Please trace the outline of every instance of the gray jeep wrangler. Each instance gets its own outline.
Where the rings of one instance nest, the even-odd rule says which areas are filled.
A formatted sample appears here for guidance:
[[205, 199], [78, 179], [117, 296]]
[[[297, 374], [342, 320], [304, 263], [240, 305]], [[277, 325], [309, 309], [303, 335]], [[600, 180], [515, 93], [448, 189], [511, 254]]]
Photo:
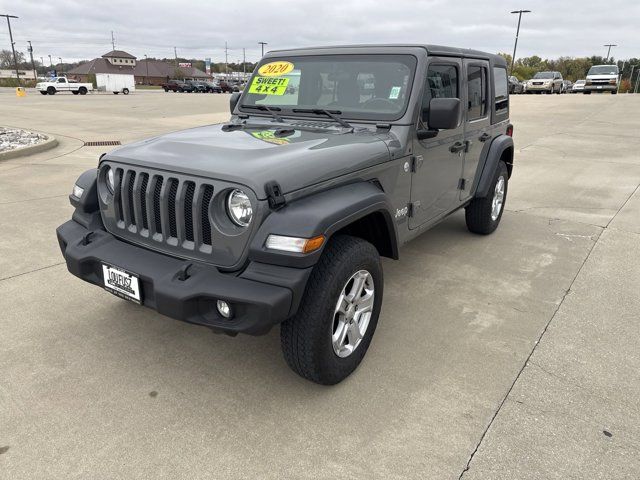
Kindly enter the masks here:
[[381, 309], [384, 282], [380, 256], [399, 259], [399, 247], [459, 209], [465, 207], [467, 227], [474, 233], [489, 234], [497, 228], [504, 208], [514, 152], [505, 60], [498, 56], [477, 51], [429, 45], [353, 46], [272, 51], [262, 59], [243, 93], [232, 94], [229, 123], [199, 127], [130, 144], [101, 156], [98, 167], [79, 176], [69, 200], [75, 208], [72, 219], [56, 229], [59, 243], [70, 273], [126, 299], [150, 307], [162, 314], [233, 335], [238, 333], [263, 334], [279, 323], [284, 357], [291, 368], [303, 377], [321, 384], [337, 384], [357, 368], [371, 343]]

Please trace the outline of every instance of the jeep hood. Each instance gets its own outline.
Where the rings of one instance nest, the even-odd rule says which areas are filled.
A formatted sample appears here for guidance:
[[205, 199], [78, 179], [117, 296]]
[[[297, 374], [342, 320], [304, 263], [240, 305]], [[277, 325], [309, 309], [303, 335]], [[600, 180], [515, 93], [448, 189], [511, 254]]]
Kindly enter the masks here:
[[276, 129], [287, 129], [289, 125], [273, 123], [260, 128], [247, 128], [225, 132], [221, 124], [194, 128], [153, 138], [124, 146], [110, 152], [103, 158], [142, 167], [227, 181], [245, 185], [252, 189], [260, 199], [267, 198], [263, 188], [266, 182], [276, 180], [285, 194], [289, 192], [387, 161], [391, 157], [386, 142], [392, 137], [367, 130], [345, 133], [337, 129], [297, 129], [284, 132], [282, 136], [275, 135]]

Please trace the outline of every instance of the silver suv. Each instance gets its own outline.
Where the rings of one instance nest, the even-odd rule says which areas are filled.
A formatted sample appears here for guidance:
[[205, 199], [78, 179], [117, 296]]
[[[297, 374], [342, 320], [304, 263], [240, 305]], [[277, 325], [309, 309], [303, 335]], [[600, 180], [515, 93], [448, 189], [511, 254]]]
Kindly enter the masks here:
[[532, 79], [527, 82], [526, 89], [526, 93], [549, 93], [547, 94], [555, 93], [559, 94], [562, 93], [563, 87], [563, 78], [559, 71], [544, 71], [536, 73]]

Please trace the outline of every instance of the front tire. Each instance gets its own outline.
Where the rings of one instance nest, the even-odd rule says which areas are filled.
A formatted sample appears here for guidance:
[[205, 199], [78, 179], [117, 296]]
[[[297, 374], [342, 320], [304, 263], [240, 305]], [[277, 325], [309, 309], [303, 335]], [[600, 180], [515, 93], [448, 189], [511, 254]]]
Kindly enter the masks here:
[[474, 198], [465, 210], [465, 218], [468, 229], [474, 233], [486, 235], [495, 231], [499, 225], [504, 209], [507, 196], [508, 182], [508, 172], [506, 164], [502, 161], [500, 161], [492, 183], [490, 186], [488, 195], [484, 198]]
[[51, 86], [47, 88], [47, 93], [50, 95], [55, 95], [56, 91], [57, 90], [53, 87]]
[[351, 236], [339, 235], [330, 240], [309, 278], [303, 299], [297, 313], [281, 324], [281, 344], [286, 363], [299, 375], [313, 382], [326, 385], [337, 384], [350, 375], [360, 364], [369, 346], [375, 331], [382, 303], [383, 287], [383, 273], [379, 255], [375, 247], [365, 240]]
[[122, 91], [122, 92], [124, 95], [128, 95], [130, 92], [128, 88], [124, 88]]

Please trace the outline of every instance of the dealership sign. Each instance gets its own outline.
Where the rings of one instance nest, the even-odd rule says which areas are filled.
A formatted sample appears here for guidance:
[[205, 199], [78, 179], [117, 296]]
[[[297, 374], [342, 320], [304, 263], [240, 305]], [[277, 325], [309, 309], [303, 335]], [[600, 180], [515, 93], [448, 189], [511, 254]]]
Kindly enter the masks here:
[[179, 63], [179, 67], [182, 68], [190, 68], [192, 67], [192, 63], [190, 62], [182, 62], [184, 63]]

